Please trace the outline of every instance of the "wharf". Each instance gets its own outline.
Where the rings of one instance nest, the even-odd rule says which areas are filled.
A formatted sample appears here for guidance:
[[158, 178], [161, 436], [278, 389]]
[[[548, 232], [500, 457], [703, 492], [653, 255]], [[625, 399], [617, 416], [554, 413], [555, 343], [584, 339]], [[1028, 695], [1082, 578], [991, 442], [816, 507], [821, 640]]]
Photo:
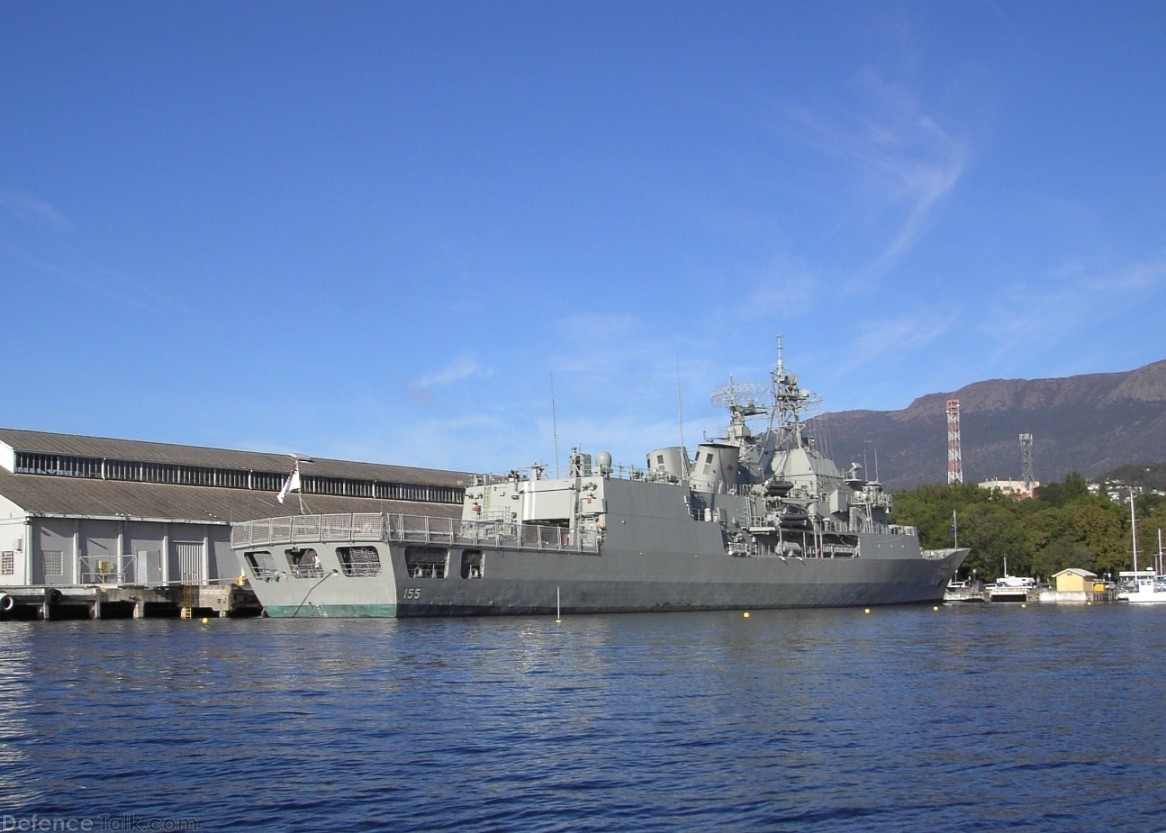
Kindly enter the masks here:
[[944, 602], [999, 603], [1008, 602], [1025, 603], [1038, 601], [1040, 596], [1040, 588], [1034, 586], [1028, 587], [1016, 587], [1000, 586], [978, 582], [968, 582], [960, 586], [949, 586], [946, 590], [944, 596]]
[[981, 584], [977, 586], [951, 587], [944, 592], [944, 603], [1031, 603], [1035, 602], [1048, 603], [1081, 603], [1090, 604], [1112, 602], [1116, 601], [1116, 592], [1111, 588], [1103, 588], [1079, 591], [1058, 591], [1045, 586], [1023, 587], [999, 587]]
[[36, 586], [0, 587], [0, 620], [30, 620], [179, 617], [189, 618], [214, 616], [220, 618], [258, 616], [263, 610], [252, 590], [247, 586], [233, 583], [218, 585], [130, 586], [126, 585]]
[[1023, 586], [989, 585], [985, 591], [988, 602], [1015, 602], [1024, 603], [1038, 601], [1040, 590], [1036, 585]]

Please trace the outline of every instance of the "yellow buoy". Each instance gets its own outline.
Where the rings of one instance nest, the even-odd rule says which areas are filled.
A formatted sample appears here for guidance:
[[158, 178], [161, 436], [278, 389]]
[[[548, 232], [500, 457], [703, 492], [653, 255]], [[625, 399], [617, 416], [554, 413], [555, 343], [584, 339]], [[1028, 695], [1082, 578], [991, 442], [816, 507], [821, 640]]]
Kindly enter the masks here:
[[937, 611], [939, 610], [939, 606], [933, 606], [933, 611]]
[[748, 618], [750, 617], [750, 613], [749, 611], [745, 611], [743, 614], [743, 618]]
[[865, 608], [864, 611], [865, 614], [869, 614], [871, 612], [870, 608]]
[[209, 621], [209, 619], [205, 617], [201, 619], [202, 624], [207, 624]]

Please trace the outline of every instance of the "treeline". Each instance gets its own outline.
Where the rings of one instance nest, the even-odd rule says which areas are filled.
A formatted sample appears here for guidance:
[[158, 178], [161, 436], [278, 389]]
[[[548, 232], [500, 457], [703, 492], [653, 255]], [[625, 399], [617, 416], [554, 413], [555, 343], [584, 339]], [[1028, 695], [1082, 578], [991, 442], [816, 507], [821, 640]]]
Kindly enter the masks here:
[[[1071, 474], [1062, 482], [1039, 486], [1033, 499], [1020, 500], [970, 484], [924, 486], [894, 494], [893, 522], [918, 527], [924, 548], [951, 547], [958, 536], [958, 545], [971, 548], [959, 575], [991, 581], [1003, 574], [1005, 558], [1010, 575], [1036, 576], [1046, 580], [1061, 570], [1073, 567], [1087, 569], [1101, 577], [1115, 577], [1119, 571], [1133, 569], [1130, 506], [1091, 492], [1080, 474]], [[1153, 493], [1138, 496], [1135, 501], [1138, 538], [1138, 568], [1153, 568], [1158, 548], [1159, 529], [1166, 529], [1166, 497]]]

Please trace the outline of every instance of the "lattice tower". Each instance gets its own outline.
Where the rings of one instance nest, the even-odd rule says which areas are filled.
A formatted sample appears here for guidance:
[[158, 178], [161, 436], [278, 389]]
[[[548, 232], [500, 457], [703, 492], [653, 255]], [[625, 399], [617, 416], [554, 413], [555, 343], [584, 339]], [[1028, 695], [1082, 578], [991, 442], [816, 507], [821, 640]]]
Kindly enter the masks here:
[[1033, 472], [1032, 451], [1033, 437], [1031, 433], [1021, 433], [1019, 437], [1022, 459], [1022, 478], [1026, 492], [1031, 493], [1034, 477]]
[[949, 399], [946, 404], [948, 443], [948, 462], [947, 483], [952, 484], [963, 484], [962, 459], [960, 439], [959, 399]]

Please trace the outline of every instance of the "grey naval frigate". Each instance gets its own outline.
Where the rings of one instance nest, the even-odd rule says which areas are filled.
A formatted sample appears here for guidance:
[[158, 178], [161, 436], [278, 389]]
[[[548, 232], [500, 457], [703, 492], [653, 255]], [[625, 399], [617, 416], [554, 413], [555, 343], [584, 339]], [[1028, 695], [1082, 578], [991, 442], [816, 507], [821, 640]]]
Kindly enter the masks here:
[[544, 465], [497, 476], [476, 476], [466, 489], [460, 519], [385, 513], [289, 516], [234, 524], [231, 544], [267, 616], [451, 616], [867, 606], [941, 601], [947, 584], [968, 552], [962, 548], [922, 550], [916, 528], [890, 523], [891, 495], [854, 465], [844, 472], [821, 451], [802, 420], [812, 396], [784, 366], [779, 343], [777, 364], [767, 386], [727, 385], [713, 397], [730, 411], [726, 436], [700, 443], [691, 457], [681, 445], [650, 451], [643, 469], [615, 471], [609, 454], [572, 451], [566, 477], [547, 477]]

